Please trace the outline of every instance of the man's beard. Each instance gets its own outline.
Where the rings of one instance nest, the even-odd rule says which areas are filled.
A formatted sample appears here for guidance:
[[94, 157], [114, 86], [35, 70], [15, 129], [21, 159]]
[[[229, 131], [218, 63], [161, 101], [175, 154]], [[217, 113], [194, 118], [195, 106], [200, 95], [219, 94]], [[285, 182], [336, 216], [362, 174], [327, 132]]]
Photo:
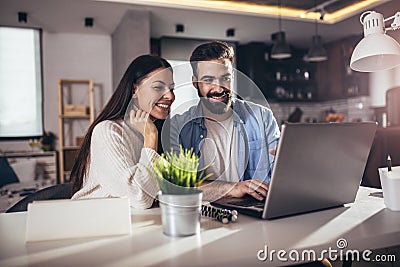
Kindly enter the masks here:
[[[209, 111], [215, 114], [221, 114], [225, 113], [230, 109], [232, 102], [232, 92], [231, 92], [227, 90], [223, 90], [223, 91], [219, 93], [215, 92], [210, 92], [204, 97], [200, 96], [200, 98], [202, 102]], [[226, 96], [225, 100], [220, 102], [218, 101], [213, 101], [209, 100], [214, 96], [217, 97]]]

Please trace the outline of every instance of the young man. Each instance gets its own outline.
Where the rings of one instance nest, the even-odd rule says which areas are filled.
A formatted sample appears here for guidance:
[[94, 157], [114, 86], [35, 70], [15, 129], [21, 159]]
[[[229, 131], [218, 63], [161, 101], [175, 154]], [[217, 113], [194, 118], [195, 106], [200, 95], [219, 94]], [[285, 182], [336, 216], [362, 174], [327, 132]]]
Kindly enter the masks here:
[[264, 199], [267, 193], [273, 162], [273, 156], [268, 152], [275, 148], [280, 134], [277, 123], [270, 109], [247, 101], [240, 100], [234, 97], [233, 83], [234, 75], [233, 65], [234, 53], [233, 48], [222, 42], [215, 41], [200, 45], [193, 51], [190, 60], [193, 71], [192, 83], [198, 91], [200, 101], [198, 105], [191, 108], [181, 115], [174, 116], [171, 120], [171, 146], [178, 152], [180, 143], [185, 149], [193, 148], [195, 152], [200, 158], [200, 170], [213, 174], [203, 186], [203, 199], [214, 200], [224, 196], [242, 197], [248, 194], [260, 200]]
[[[171, 119], [170, 132], [170, 145], [178, 152], [180, 143], [185, 149], [193, 148], [196, 154], [200, 156], [201, 165], [199, 169], [212, 174], [211, 181], [200, 187], [203, 191], [203, 199], [210, 200], [215, 200], [223, 196], [241, 197], [248, 194], [260, 200], [266, 197], [273, 164], [273, 156], [280, 134], [277, 123], [270, 109], [247, 101], [240, 100], [234, 97], [233, 88], [233, 63], [234, 53], [233, 48], [222, 42], [216, 41], [200, 45], [193, 51], [190, 60], [193, 71], [192, 80], [200, 98], [199, 104], [180, 115], [176, 115]], [[321, 261], [298, 265], [306, 267], [318, 266], [333, 267], [326, 258]]]

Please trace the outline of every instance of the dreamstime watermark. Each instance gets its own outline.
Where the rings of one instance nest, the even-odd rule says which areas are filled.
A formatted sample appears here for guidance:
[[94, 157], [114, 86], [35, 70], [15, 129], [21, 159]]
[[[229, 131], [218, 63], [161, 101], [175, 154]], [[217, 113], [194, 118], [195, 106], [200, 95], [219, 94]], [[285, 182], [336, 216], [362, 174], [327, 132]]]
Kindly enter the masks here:
[[336, 243], [336, 248], [328, 247], [330, 248], [322, 250], [319, 254], [314, 250], [301, 250], [301, 251], [294, 249], [288, 251], [283, 249], [279, 250], [269, 249], [267, 245], [262, 249], [257, 252], [257, 259], [260, 261], [272, 261], [277, 260], [283, 262], [292, 261], [296, 262], [303, 261], [320, 261], [327, 258], [333, 261], [338, 260], [342, 261], [345, 260], [357, 261], [376, 262], [396, 262], [396, 255], [392, 254], [381, 254], [373, 255], [373, 251], [367, 249], [362, 251], [346, 249], [348, 245], [347, 240], [343, 238], [339, 238]]

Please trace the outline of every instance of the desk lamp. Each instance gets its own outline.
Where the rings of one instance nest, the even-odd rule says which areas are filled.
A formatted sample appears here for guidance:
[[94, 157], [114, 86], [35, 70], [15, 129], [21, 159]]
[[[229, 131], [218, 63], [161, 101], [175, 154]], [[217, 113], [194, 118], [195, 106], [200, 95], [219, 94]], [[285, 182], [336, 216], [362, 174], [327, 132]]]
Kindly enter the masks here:
[[[400, 12], [398, 12], [394, 15], [386, 19], [383, 18], [383, 15], [374, 11], [365, 11], [360, 17], [360, 21], [363, 26], [364, 32], [364, 37], [354, 49], [351, 59], [350, 64], [351, 69], [362, 72], [372, 72], [389, 69], [400, 65], [400, 46], [396, 41], [396, 40], [386, 34], [386, 31], [391, 30], [396, 30], [400, 28]], [[393, 19], [393, 23], [387, 28], [385, 28], [385, 22], [392, 19]]]

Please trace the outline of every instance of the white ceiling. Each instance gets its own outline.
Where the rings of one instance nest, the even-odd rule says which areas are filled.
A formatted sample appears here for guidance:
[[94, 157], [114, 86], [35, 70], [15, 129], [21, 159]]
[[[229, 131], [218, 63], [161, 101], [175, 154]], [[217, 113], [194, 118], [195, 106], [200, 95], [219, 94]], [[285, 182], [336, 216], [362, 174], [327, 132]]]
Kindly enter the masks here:
[[[127, 9], [135, 9], [148, 10], [151, 15], [151, 36], [157, 38], [164, 36], [173, 37], [228, 40], [243, 43], [254, 41], [270, 42], [270, 35], [278, 30], [278, 23], [276, 18], [228, 13], [160, 7], [84, 0], [0, 0], [0, 25], [38, 27], [42, 28], [46, 31], [55, 33], [60, 32], [67, 32], [93, 34], [111, 34], [114, 30]], [[287, 39], [290, 44], [305, 49], [310, 43], [315, 30], [315, 25], [311, 22], [284, 19], [281, 26], [286, 32]], [[318, 30], [325, 42], [336, 40], [353, 34], [362, 34], [362, 27], [359, 22], [359, 14], [333, 25], [319, 24]], [[381, 13], [387, 18], [400, 9], [400, 0], [384, 1], [373, 9]], [[28, 13], [28, 24], [22, 24], [17, 22], [17, 14], [20, 10]], [[94, 28], [88, 28], [83, 26], [84, 17], [94, 17]], [[185, 25], [185, 33], [175, 33], [175, 25], [179, 23]], [[227, 28], [235, 28], [235, 37], [225, 37]]]

